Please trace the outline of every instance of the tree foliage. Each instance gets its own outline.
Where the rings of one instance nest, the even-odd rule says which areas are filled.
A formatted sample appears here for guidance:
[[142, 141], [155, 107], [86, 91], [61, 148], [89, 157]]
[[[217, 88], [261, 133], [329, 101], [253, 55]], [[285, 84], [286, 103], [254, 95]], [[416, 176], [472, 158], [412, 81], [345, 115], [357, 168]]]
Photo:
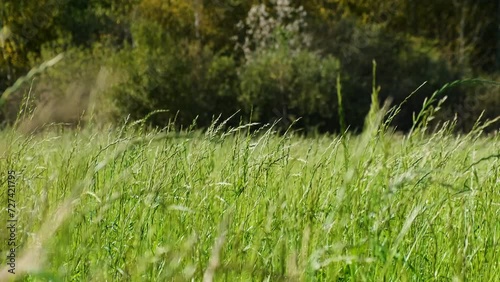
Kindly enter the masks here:
[[[180, 125], [189, 125], [196, 117], [200, 126], [208, 125], [213, 117], [230, 115], [238, 111], [241, 116], [264, 122], [281, 121], [283, 126], [302, 116], [299, 126], [331, 131], [339, 130], [336, 79], [340, 75], [345, 119], [351, 129], [361, 128], [369, 108], [372, 85], [371, 61], [377, 61], [377, 83], [381, 88], [381, 102], [391, 98], [394, 104], [401, 102], [424, 81], [428, 82], [404, 106], [394, 125], [404, 130], [411, 126], [413, 113], [420, 109], [423, 99], [446, 82], [464, 77], [477, 76], [497, 77], [500, 59], [499, 2], [482, 0], [425, 1], [405, 0], [365, 1], [343, 0], [268, 0], [264, 1], [218, 0], [133, 0], [129, 1], [107, 0], [73, 1], [59, 0], [21, 1], [5, 0], [0, 5], [0, 89], [5, 89], [36, 65], [63, 51], [78, 55], [67, 57], [66, 61], [38, 79], [40, 85], [71, 84], [77, 78], [66, 70], [85, 66], [86, 82], [95, 83], [104, 69], [112, 73], [108, 87], [88, 87], [87, 95], [103, 96], [109, 102], [94, 106], [113, 108], [115, 118], [122, 118], [129, 114], [134, 118], [140, 118], [157, 109], [168, 109], [170, 113], [150, 118], [153, 124], [162, 125], [175, 116]], [[500, 114], [492, 108], [499, 95], [495, 88], [461, 89], [450, 92], [444, 112], [450, 116], [461, 110], [463, 119], [470, 120], [484, 104], [490, 117]], [[19, 102], [27, 90], [23, 89], [12, 102]], [[12, 121], [14, 117], [3, 114], [4, 121]], [[472, 122], [463, 121], [464, 127]]]

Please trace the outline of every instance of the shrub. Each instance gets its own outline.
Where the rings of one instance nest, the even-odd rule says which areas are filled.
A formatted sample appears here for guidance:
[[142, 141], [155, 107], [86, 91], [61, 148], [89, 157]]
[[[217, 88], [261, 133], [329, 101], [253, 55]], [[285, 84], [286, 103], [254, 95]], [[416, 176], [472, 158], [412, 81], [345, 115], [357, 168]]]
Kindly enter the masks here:
[[160, 26], [150, 22], [144, 22], [133, 29], [134, 45], [119, 51], [113, 59], [112, 68], [122, 73], [122, 82], [113, 87], [111, 95], [116, 102], [118, 111], [115, 116], [120, 117], [130, 114], [133, 119], [138, 119], [142, 118], [152, 111], [160, 109], [168, 110], [168, 114], [154, 115], [151, 119], [152, 124], [160, 126], [166, 125], [170, 119], [176, 119], [178, 125], [183, 126], [191, 125], [195, 118], [199, 126], [209, 126], [214, 114], [223, 113], [229, 115], [236, 110], [236, 99], [237, 95], [235, 91], [236, 75], [235, 63], [231, 57], [215, 55], [208, 47], [201, 45], [199, 41], [175, 41], [168, 34], [162, 31]]
[[[412, 124], [412, 113], [420, 111], [424, 99], [429, 96], [443, 85], [458, 78], [458, 73], [452, 71], [432, 43], [421, 39], [402, 36], [388, 32], [383, 26], [375, 25], [360, 25], [357, 21], [348, 18], [339, 21], [333, 28], [322, 30], [321, 36], [316, 36], [317, 40], [313, 45], [320, 46], [325, 54], [330, 54], [340, 60], [342, 72], [346, 74], [343, 78], [343, 93], [345, 104], [346, 122], [353, 128], [361, 128], [366, 114], [370, 106], [370, 95], [372, 91], [372, 60], [377, 61], [377, 85], [381, 86], [380, 99], [381, 104], [390, 96], [393, 105], [399, 104], [411, 93], [423, 83], [427, 82], [403, 107], [401, 111], [394, 120], [394, 124], [401, 130], [408, 130]], [[463, 92], [456, 90], [447, 101], [447, 105], [459, 104], [463, 97]], [[336, 40], [324, 40], [324, 38], [336, 38]]]
[[302, 117], [303, 121], [298, 125], [305, 127], [317, 126], [325, 129], [338, 128], [338, 120], [336, 116], [337, 107], [335, 81], [338, 74], [338, 61], [332, 57], [321, 58], [318, 54], [308, 51], [300, 51], [293, 54], [284, 44], [283, 47], [276, 50], [265, 50], [241, 67], [240, 74], [241, 92], [240, 101], [247, 112], [253, 109], [254, 118], [267, 123], [279, 119], [283, 121], [282, 125], [287, 126], [298, 117]]

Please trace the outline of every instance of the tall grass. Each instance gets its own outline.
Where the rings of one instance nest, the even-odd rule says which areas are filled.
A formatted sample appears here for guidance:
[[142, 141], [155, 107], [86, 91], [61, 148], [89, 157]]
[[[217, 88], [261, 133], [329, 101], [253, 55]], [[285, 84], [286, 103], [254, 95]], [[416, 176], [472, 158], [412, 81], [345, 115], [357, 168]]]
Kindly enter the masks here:
[[[143, 122], [95, 131], [89, 127], [68, 132], [57, 128], [32, 135], [23, 135], [12, 130], [0, 133], [2, 191], [6, 190], [6, 172], [13, 169], [19, 174], [16, 198], [19, 218], [18, 243], [18, 274], [12, 275], [1, 269], [0, 281], [214, 281], [400, 281], [409, 280], [500, 281], [500, 275], [500, 191], [500, 134], [485, 136], [479, 123], [471, 133], [460, 136], [452, 134], [453, 122], [446, 123], [430, 134], [425, 125], [416, 126], [407, 137], [391, 133], [383, 119], [387, 106], [371, 111], [365, 132], [360, 135], [323, 136], [312, 138], [298, 136], [292, 131], [279, 136], [269, 124], [257, 130], [255, 123], [225, 130], [218, 122], [204, 132], [188, 130], [187, 134], [174, 133], [169, 126], [162, 130], [146, 130]], [[7, 233], [2, 227], [0, 235], [2, 258], [5, 258]], [[6, 204], [0, 210], [1, 222], [6, 222]], [[419, 115], [426, 124], [432, 111]], [[6, 203], [7, 193], [0, 193], [0, 202]]]

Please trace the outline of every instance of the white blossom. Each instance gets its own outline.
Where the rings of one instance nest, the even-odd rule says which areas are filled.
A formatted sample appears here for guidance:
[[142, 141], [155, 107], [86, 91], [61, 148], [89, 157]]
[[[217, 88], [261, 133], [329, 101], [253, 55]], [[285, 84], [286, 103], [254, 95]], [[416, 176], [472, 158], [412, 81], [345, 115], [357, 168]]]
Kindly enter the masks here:
[[238, 23], [237, 28], [241, 30], [245, 30], [245, 37], [242, 44], [238, 42], [235, 47], [241, 48], [245, 55], [247, 61], [251, 60], [254, 55], [260, 51], [280, 47], [276, 32], [280, 31], [285, 32], [286, 36], [285, 42], [294, 52], [310, 45], [311, 37], [303, 31], [307, 26], [305, 19], [307, 14], [302, 5], [296, 8], [292, 6], [290, 0], [277, 0], [270, 8], [263, 4], [255, 5], [250, 9], [245, 20]]

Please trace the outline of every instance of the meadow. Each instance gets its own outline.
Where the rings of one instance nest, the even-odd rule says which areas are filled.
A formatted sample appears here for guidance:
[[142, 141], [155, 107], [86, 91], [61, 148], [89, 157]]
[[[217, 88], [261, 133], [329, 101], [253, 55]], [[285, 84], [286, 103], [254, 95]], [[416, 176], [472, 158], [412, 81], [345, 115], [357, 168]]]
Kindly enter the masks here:
[[68, 1], [57, 0], [21, 1], [1, 1], [0, 36], [0, 282], [9, 281], [412, 281], [500, 281], [500, 102], [498, 89], [500, 76], [500, 1], [307, 1], [188, 1], [114, 0]]
[[[2, 226], [0, 236], [2, 258], [1, 281], [390, 281], [500, 281], [500, 134], [484, 134], [479, 123], [469, 134], [452, 134], [453, 122], [446, 123], [432, 130], [419, 127], [404, 135], [395, 133], [375, 118], [361, 134], [323, 135], [308, 138], [292, 130], [278, 135], [271, 125], [244, 124], [236, 128], [224, 128], [224, 122], [217, 122], [205, 131], [176, 132], [170, 126], [161, 130], [147, 129], [142, 122], [129, 123], [119, 127], [65, 129], [56, 125], [37, 134], [23, 134], [9, 128], [0, 133], [2, 192], [0, 196]], [[8, 231], [4, 227], [7, 217], [7, 171], [15, 171], [15, 194], [17, 222], [16, 239], [16, 275], [8, 274], [6, 263]]]

